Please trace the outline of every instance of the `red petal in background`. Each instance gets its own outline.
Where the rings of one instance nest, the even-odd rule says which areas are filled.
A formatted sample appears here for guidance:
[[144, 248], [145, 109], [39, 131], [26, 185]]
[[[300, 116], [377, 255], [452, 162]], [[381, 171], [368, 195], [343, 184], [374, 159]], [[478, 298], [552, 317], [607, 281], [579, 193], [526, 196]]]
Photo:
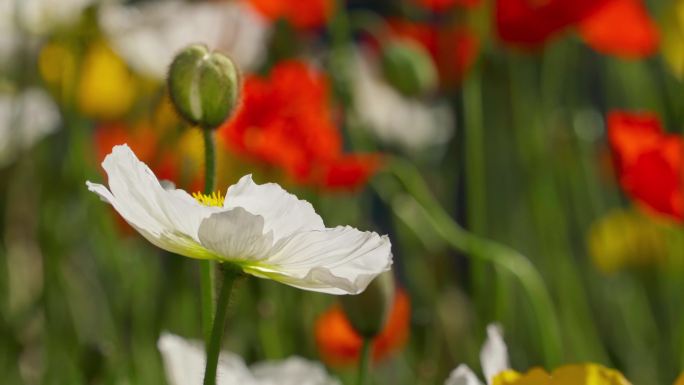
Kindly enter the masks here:
[[579, 31], [585, 42], [598, 52], [626, 58], [640, 58], [654, 54], [657, 50], [659, 43], [659, 34], [658, 29], [641, 0], [611, 0], [610, 2], [582, 21], [579, 25]]
[[416, 3], [427, 9], [431, 10], [435, 12], [443, 12], [457, 6], [467, 8], [472, 8], [477, 6], [481, 4], [482, 0], [415, 0]]
[[595, 12], [610, 0], [496, 0], [494, 15], [498, 36], [503, 42], [523, 48], [535, 48], [543, 44], [567, 28], [574, 25]]
[[241, 103], [234, 116], [219, 129], [218, 135], [231, 151], [281, 170], [295, 182], [331, 190], [354, 190], [364, 184], [377, 168], [376, 156], [349, 154], [343, 151], [342, 138], [335, 121], [332, 107], [329, 100], [329, 86], [325, 73], [301, 61], [290, 60], [277, 63], [268, 77], [248, 76], [244, 83]]
[[612, 112], [608, 119], [609, 140], [616, 159], [618, 176], [621, 186], [630, 197], [650, 211], [661, 214], [680, 221], [684, 220], [684, 140], [681, 136], [663, 133], [658, 119], [652, 114], [632, 114], [620, 112]]
[[249, 0], [253, 7], [260, 12], [263, 16], [272, 21], [280, 19], [285, 19], [297, 28], [304, 29], [322, 27], [332, 14], [334, 4], [334, 0]]
[[413, 22], [406, 20], [396, 19], [389, 22], [393, 34], [398, 37], [413, 40], [422, 45], [431, 55], [436, 64], [441, 80], [443, 84], [451, 85], [460, 83], [467, 74], [477, 58], [479, 51], [479, 39], [475, 33], [463, 26], [444, 26]]

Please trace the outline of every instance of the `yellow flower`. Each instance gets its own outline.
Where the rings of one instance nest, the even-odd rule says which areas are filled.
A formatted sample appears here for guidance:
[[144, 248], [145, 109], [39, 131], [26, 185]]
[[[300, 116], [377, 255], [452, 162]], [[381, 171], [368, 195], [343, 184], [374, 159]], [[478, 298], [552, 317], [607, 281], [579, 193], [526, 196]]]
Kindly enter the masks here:
[[111, 49], [108, 45], [101, 41], [94, 44], [88, 49], [82, 64], [82, 73], [79, 81], [77, 93], [77, 103], [82, 113], [93, 118], [108, 119], [115, 119], [125, 114], [133, 104], [136, 93], [137, 82], [135, 78], [121, 59]]
[[55, 41], [51, 41], [43, 46], [39, 54], [38, 63], [39, 72], [55, 98], [62, 103], [69, 103], [73, 98], [73, 93], [77, 79], [77, 59], [73, 50], [65, 44]]
[[[620, 372], [592, 363], [567, 365], [559, 367], [550, 374], [541, 368], [534, 368], [523, 374], [509, 368], [508, 351], [499, 327], [490, 324], [487, 328], [487, 338], [481, 350], [480, 357], [481, 364], [487, 385], [631, 385]], [[444, 385], [482, 385], [482, 383], [468, 366], [462, 364], [452, 371]]]
[[595, 364], [582, 364], [566, 365], [558, 368], [549, 374], [544, 369], [538, 368], [534, 368], [524, 374], [509, 370], [503, 372], [497, 375], [493, 380], [492, 385], [630, 385], [630, 382], [626, 380], [620, 372]]
[[597, 268], [606, 273], [614, 272], [628, 266], [642, 266], [663, 260], [667, 253], [667, 248], [663, 225], [655, 222], [646, 216], [632, 210], [617, 210], [607, 214], [592, 225], [588, 234], [588, 248], [593, 261]]

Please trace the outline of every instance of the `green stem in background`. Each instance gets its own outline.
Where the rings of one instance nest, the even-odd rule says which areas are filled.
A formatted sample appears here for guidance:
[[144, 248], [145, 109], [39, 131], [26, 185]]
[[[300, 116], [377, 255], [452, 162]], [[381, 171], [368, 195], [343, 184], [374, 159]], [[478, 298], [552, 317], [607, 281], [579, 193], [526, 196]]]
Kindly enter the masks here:
[[[212, 321], [214, 317], [215, 309], [214, 292], [215, 294], [214, 273], [214, 262], [209, 260], [200, 261], [200, 282], [201, 298], [202, 320], [202, 326], [205, 343], [209, 344], [212, 332]], [[216, 161], [215, 152], [215, 142], [212, 129], [202, 129], [205, 148], [205, 183], [204, 194], [211, 194], [215, 188]]]
[[206, 351], [207, 356], [204, 380], [203, 385], [215, 385], [218, 361], [227, 317], [227, 310], [232, 290], [236, 279], [240, 276], [240, 271], [229, 265], [222, 265], [221, 268], [223, 272], [223, 281], [216, 308], [216, 312], [209, 342]]
[[[464, 148], [466, 169], [465, 176], [466, 184], [467, 226], [473, 233], [484, 236], [487, 226], [486, 181], [485, 144], [483, 114], [481, 77], [479, 68], [474, 68], [463, 84], [463, 99], [465, 142]], [[495, 272], [497, 279], [493, 281], [485, 261], [473, 260], [470, 265], [473, 295], [475, 303], [479, 304], [478, 311], [487, 318], [501, 319], [506, 297], [503, 293], [497, 293], [493, 296], [496, 300], [495, 314], [487, 313], [487, 309], [484, 305], [490, 302], [484, 299], [493, 295], [489, 290], [494, 285], [499, 289], [505, 287], [501, 275]]]
[[364, 337], [358, 369], [357, 385], [364, 385], [367, 383], [367, 379], [369, 371], [369, 367], [371, 362], [372, 338]]
[[[515, 276], [520, 282], [528, 297], [538, 323], [539, 339], [545, 359], [545, 364], [551, 368], [555, 367], [561, 362], [562, 348], [560, 333], [553, 303], [542, 278], [536, 269], [526, 257], [515, 250], [501, 244], [473, 234], [459, 226], [444, 210], [429, 190], [417, 169], [411, 163], [395, 157], [391, 163], [390, 170], [404, 188], [416, 201], [437, 234], [441, 236], [445, 242], [455, 249], [481, 261], [487, 261], [506, 270]], [[387, 191], [378, 191], [380, 196], [384, 199], [393, 199], [387, 195]], [[380, 185], [376, 183], [374, 188], [381, 190]]]

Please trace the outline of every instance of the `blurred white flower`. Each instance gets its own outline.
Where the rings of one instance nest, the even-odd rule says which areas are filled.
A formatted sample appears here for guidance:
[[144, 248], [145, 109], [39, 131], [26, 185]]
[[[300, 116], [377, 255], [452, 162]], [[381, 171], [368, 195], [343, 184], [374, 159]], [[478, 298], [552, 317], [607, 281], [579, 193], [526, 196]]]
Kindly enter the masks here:
[[100, 23], [117, 52], [126, 59], [133, 69], [146, 76], [162, 80], [175, 54], [189, 44], [198, 43], [206, 44], [210, 49], [223, 51], [244, 70], [254, 69], [264, 57], [268, 37], [270, 33], [269, 24], [247, 4], [241, 1], [188, 3], [180, 1], [155, 1], [136, 6], [128, 6], [120, 4], [110, 4], [102, 7], [99, 16]]
[[85, 8], [94, 3], [95, 0], [5, 0], [6, 1], [13, 1], [17, 4], [19, 20], [23, 28], [34, 34], [44, 34], [49, 32], [55, 28], [75, 23], [80, 17]]
[[[483, 371], [488, 384], [491, 385], [496, 375], [509, 369], [510, 368], [507, 347], [503, 339], [499, 326], [491, 324], [487, 328], [487, 338], [480, 352], [480, 359]], [[482, 385], [482, 383], [467, 365], [463, 364], [454, 369], [451, 373], [448, 379], [446, 380], [445, 385]]]
[[75, 23], [80, 17], [85, 8], [94, 2], [94, 0], [0, 0], [0, 65], [10, 61], [20, 47], [38, 48], [38, 37], [53, 31], [56, 28]]
[[109, 189], [103, 185], [87, 182], [88, 188], [110, 203], [141, 235], [160, 248], [192, 258], [211, 259], [234, 264], [249, 274], [278, 281], [302, 289], [333, 294], [358, 294], [378, 275], [390, 269], [392, 261], [391, 246], [388, 237], [372, 232], [362, 232], [349, 226], [326, 229], [321, 218], [309, 203], [288, 193], [275, 183], [256, 185], [250, 175], [242, 177], [238, 183], [228, 188], [225, 198], [219, 193], [210, 196], [195, 194], [194, 198], [181, 189], [165, 190], [151, 170], [139, 160], [127, 145], [115, 146], [102, 164], [109, 178]]
[[[339, 385], [338, 381], [329, 377], [322, 365], [297, 357], [293, 357], [280, 361], [269, 361], [258, 363], [248, 368], [241, 357], [226, 351], [220, 353], [217, 375], [217, 385]], [[202, 384], [205, 362], [205, 353], [203, 347], [200, 343], [186, 340], [175, 335], [163, 333], [158, 342], [158, 347], [162, 355], [167, 378], [171, 385], [198, 385]]]
[[368, 127], [377, 138], [383, 142], [399, 146], [408, 151], [417, 151], [445, 143], [450, 139], [453, 133], [454, 118], [447, 104], [431, 104], [416, 98], [404, 96], [383, 80], [376, 66], [372, 63], [368, 54], [359, 50], [355, 56], [352, 69], [353, 81], [354, 105], [360, 119], [360, 123]]
[[0, 167], [12, 161], [19, 152], [29, 148], [36, 142], [57, 129], [60, 121], [60, 117], [57, 107], [50, 97], [42, 90], [35, 88], [29, 88], [17, 94], [0, 94]]

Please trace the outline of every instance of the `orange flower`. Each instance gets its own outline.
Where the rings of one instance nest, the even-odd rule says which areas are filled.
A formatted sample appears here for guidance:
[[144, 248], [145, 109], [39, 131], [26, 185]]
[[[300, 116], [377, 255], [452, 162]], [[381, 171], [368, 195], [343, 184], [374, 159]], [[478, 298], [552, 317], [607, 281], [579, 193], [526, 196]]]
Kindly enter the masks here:
[[304, 29], [316, 28], [325, 24], [332, 14], [334, 5], [334, 0], [249, 0], [252, 6], [268, 19], [274, 21], [282, 18], [288, 21], [297, 28]]
[[582, 37], [590, 46], [599, 52], [627, 58], [639, 58], [655, 53], [659, 40], [657, 27], [650, 17], [641, 0], [496, 0], [495, 19], [498, 35], [503, 42], [525, 48], [535, 48], [545, 43], [571, 27], [578, 27]]
[[614, 154], [620, 184], [627, 194], [641, 205], [654, 212], [682, 221], [684, 220], [684, 140], [678, 135], [663, 133], [658, 117], [651, 113], [633, 114], [622, 112], [612, 112], [608, 117], [608, 130], [609, 140]]
[[396, 19], [398, 20], [391, 20], [390, 24], [393, 34], [400, 38], [405, 38], [418, 42], [430, 53], [437, 66], [441, 81], [446, 84], [457, 84], [464, 78], [474, 63], [479, 51], [479, 39], [473, 32], [462, 26], [444, 26], [425, 24]]
[[[359, 358], [363, 342], [361, 337], [356, 333], [347, 319], [341, 307], [337, 305], [325, 312], [316, 320], [315, 329], [315, 338], [321, 356], [328, 364], [341, 366], [354, 364]], [[402, 289], [398, 289], [395, 294], [394, 303], [386, 324], [383, 330], [373, 341], [373, 360], [378, 362], [400, 348], [406, 342], [409, 330], [410, 312], [410, 301], [407, 295]]]
[[219, 129], [219, 135], [230, 149], [240, 154], [280, 168], [298, 183], [312, 185], [330, 189], [353, 189], [362, 186], [379, 166], [378, 155], [343, 154], [342, 138], [334, 122], [328, 99], [329, 88], [327, 80], [323, 73], [300, 61], [287, 61], [279, 64], [272, 70], [269, 79], [251, 75], [244, 81], [243, 100], [235, 115]]

